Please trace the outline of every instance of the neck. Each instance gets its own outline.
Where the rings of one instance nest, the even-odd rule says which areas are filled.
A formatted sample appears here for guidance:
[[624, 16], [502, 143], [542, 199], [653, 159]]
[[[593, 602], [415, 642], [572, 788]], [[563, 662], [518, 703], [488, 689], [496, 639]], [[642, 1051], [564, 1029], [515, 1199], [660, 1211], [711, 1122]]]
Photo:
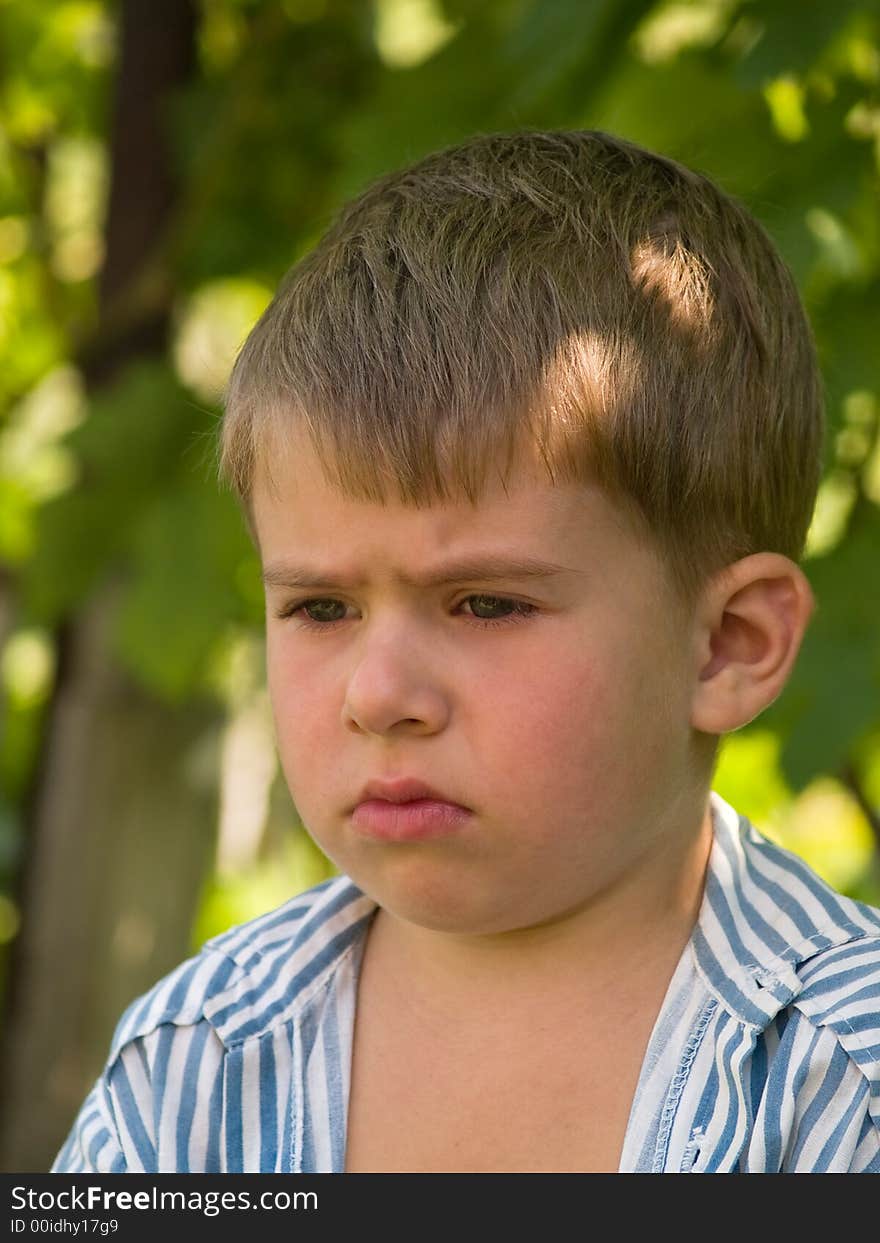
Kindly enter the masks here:
[[697, 921], [712, 839], [711, 814], [706, 805], [691, 826], [649, 851], [586, 905], [538, 925], [492, 934], [447, 933], [418, 926], [379, 909], [368, 940], [368, 957], [385, 963], [401, 1004], [411, 1011], [448, 1020], [468, 1015], [483, 1021], [494, 1014], [508, 1019], [512, 1011], [551, 1005], [554, 997], [569, 998], [573, 987], [596, 998], [613, 995], [617, 1000], [662, 975], [667, 983]]

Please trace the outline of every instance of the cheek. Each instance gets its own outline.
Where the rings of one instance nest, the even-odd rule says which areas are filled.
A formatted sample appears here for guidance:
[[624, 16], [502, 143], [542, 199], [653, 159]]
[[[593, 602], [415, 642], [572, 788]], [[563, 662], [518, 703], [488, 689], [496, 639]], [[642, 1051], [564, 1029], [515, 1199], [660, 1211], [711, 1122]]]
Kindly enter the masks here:
[[520, 675], [498, 683], [483, 703], [483, 732], [513, 800], [524, 795], [539, 804], [546, 800], [582, 809], [613, 795], [620, 799], [649, 783], [670, 737], [670, 712], [666, 696], [658, 692], [657, 681], [641, 657], [607, 643], [595, 656], [571, 655], [577, 648], [539, 656], [525, 664]]
[[282, 767], [290, 787], [301, 786], [301, 778], [320, 768], [321, 757], [332, 755], [338, 746], [338, 737], [332, 740], [328, 736], [334, 727], [333, 715], [328, 706], [327, 691], [323, 679], [316, 674], [314, 663], [307, 669], [300, 661], [294, 662], [286, 654], [282, 657], [280, 644], [273, 645], [271, 641], [267, 645], [267, 682], [274, 721], [276, 738]]
[[614, 717], [618, 707], [613, 696], [614, 679], [608, 676], [608, 665], [597, 659], [572, 659], [559, 652], [548, 656], [546, 650], [524, 663], [514, 676], [496, 680], [479, 702], [483, 738], [502, 763], [514, 789], [526, 783], [542, 789], [582, 778], [586, 766], [608, 748], [615, 733]]

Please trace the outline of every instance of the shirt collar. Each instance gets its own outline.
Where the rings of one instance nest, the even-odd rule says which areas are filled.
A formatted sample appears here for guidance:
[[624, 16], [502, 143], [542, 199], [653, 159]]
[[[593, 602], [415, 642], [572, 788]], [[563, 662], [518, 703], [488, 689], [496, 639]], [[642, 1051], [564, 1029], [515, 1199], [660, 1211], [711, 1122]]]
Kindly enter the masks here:
[[347, 876], [340, 876], [291, 901], [269, 917], [257, 938], [251, 931], [239, 946], [228, 937], [218, 939], [213, 943], [241, 967], [229, 986], [205, 1005], [204, 1013], [227, 1048], [261, 1036], [302, 1013], [326, 990], [344, 959], [362, 949], [368, 925], [377, 905], [360, 891]]
[[831, 889], [801, 859], [762, 836], [748, 820], [713, 791], [709, 795], [714, 834], [701, 906], [690, 944], [697, 970], [712, 994], [735, 1016], [762, 1029], [802, 990], [798, 966], [822, 950], [866, 934], [864, 923], [859, 919], [857, 905]]
[[[864, 935], [868, 929], [859, 917], [857, 904], [834, 892], [801, 859], [762, 836], [749, 821], [713, 791], [708, 796], [714, 834], [700, 910], [689, 944], [697, 971], [712, 995], [740, 1019], [763, 1029], [801, 990], [798, 966], [820, 951]], [[226, 1047], [259, 1036], [304, 1010], [326, 987], [343, 960], [361, 949], [377, 904], [344, 875], [289, 903], [269, 918], [260, 945], [250, 936], [241, 947], [223, 943], [223, 948], [243, 969], [231, 984], [206, 1007], [205, 1012]]]

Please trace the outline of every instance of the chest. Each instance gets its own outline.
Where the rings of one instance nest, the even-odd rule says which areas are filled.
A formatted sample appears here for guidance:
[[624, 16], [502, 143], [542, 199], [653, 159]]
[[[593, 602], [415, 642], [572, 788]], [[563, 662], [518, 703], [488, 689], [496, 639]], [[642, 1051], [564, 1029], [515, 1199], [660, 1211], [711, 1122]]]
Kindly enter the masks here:
[[608, 1172], [617, 1170], [650, 1025], [650, 1018], [612, 1039], [585, 1032], [547, 1030], [539, 1025], [501, 1032], [493, 1025], [482, 1032], [424, 1034], [382, 1023], [368, 1012], [359, 1016], [353, 1055], [346, 1146], [347, 1172]]

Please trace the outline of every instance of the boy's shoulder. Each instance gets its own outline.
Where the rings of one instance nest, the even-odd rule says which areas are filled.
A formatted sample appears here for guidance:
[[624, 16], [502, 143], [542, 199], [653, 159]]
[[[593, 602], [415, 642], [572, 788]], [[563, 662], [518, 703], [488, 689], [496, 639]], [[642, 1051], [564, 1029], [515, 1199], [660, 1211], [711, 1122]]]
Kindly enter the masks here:
[[818, 1026], [832, 1027], [847, 1047], [870, 1049], [880, 1065], [880, 910], [839, 893], [798, 856], [765, 836], [746, 818], [713, 792], [711, 798], [715, 836], [703, 904], [694, 937], [694, 949], [698, 970], [727, 1007], [745, 1021], [762, 1028], [789, 1004]]
[[[711, 798], [715, 838], [701, 911], [691, 942], [696, 968], [709, 990], [739, 1019], [763, 1029], [784, 1007], [792, 1005], [813, 1024], [832, 1028], [850, 1051], [871, 1052], [880, 1069], [880, 911], [838, 893], [797, 856], [767, 838], [713, 790]], [[118, 1022], [110, 1054], [111, 1062], [125, 1045], [170, 1025], [178, 1027], [207, 1023], [227, 1049], [261, 1034], [303, 1012], [312, 998], [326, 988], [340, 964], [362, 944], [376, 905], [345, 875], [321, 883], [270, 912], [220, 933], [131, 1004]]]
[[129, 1005], [118, 1022], [108, 1059], [112, 1062], [123, 1047], [170, 1024], [178, 1028], [207, 1022], [227, 1048], [286, 1020], [327, 984], [338, 964], [358, 945], [377, 906], [345, 875], [327, 880], [298, 895], [277, 908], [212, 937], [201, 948]]

